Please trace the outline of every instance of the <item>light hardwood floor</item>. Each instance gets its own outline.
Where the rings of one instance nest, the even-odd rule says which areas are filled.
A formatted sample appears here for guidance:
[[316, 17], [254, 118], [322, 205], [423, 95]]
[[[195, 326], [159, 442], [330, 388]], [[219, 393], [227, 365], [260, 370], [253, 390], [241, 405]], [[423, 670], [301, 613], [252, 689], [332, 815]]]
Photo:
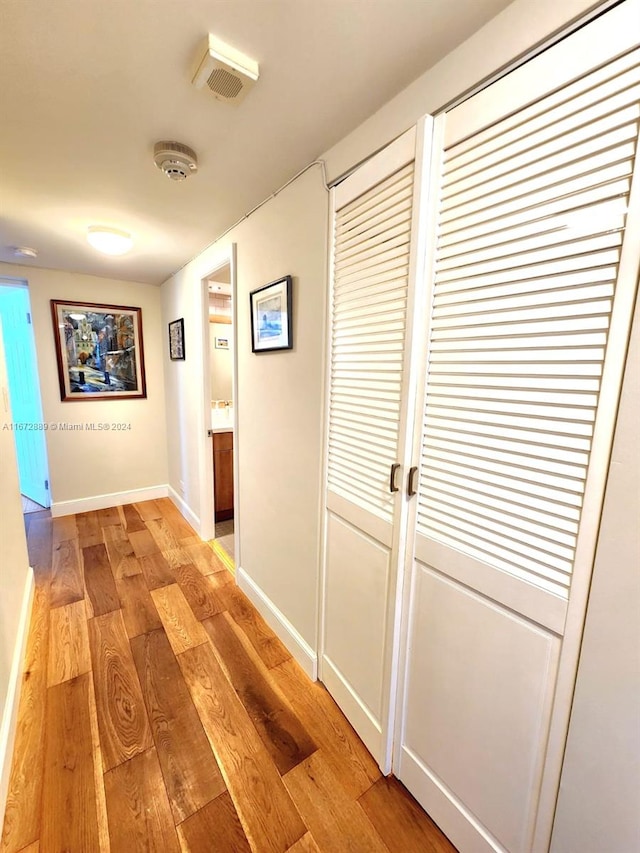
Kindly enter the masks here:
[[170, 501], [165, 499], [55, 519], [45, 512], [26, 515], [30, 560], [36, 574], [36, 589], [27, 651], [9, 795], [0, 849], [5, 853], [60, 853], [159, 851], [289, 853], [376, 853], [455, 853], [454, 849], [396, 779], [384, 777], [325, 689], [309, 680], [237, 586], [211, 548], [201, 542]]

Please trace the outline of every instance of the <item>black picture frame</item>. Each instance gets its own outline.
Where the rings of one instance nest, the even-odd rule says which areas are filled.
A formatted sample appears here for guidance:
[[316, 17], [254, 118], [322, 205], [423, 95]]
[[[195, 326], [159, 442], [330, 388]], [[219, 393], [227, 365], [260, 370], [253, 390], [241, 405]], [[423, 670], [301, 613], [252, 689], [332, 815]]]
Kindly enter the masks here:
[[169, 341], [169, 353], [171, 361], [185, 360], [184, 327], [184, 319], [181, 318], [168, 323]]
[[287, 275], [255, 290], [250, 293], [251, 330], [252, 351], [255, 354], [293, 349], [292, 281], [292, 277]]
[[103, 400], [146, 398], [146, 392], [141, 309], [137, 307], [51, 299], [51, 306], [61, 402], [83, 402]]

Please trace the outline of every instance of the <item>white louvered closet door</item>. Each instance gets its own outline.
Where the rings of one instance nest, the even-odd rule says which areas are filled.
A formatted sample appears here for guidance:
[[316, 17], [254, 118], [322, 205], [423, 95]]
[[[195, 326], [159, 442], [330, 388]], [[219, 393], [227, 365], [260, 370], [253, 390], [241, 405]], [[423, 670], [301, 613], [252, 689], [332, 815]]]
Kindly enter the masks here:
[[390, 658], [392, 649], [398, 542], [398, 521], [404, 497], [401, 480], [406, 422], [406, 331], [410, 283], [410, 263], [414, 192], [415, 133], [411, 131], [368, 162], [334, 190], [334, 238], [332, 267], [331, 342], [328, 419], [325, 566], [321, 678], [379, 763], [388, 766], [390, 740], [388, 735]]
[[638, 272], [640, 185], [631, 187], [638, 148], [640, 81], [640, 4], [630, 0], [436, 121], [442, 152], [429, 317], [429, 342], [415, 526], [416, 531], [398, 774], [463, 853], [547, 851], [550, 835], [609, 452]]

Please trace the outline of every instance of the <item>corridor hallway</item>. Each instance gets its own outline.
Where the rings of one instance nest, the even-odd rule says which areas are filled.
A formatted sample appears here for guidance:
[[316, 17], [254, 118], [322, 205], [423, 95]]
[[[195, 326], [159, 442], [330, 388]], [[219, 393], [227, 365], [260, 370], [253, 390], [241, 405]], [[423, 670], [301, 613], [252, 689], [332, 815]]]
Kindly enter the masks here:
[[47, 511], [26, 516], [29, 555], [36, 582], [8, 802], [0, 850], [4, 853], [68, 851], [72, 853], [158, 851], [289, 853], [360, 851], [364, 853], [452, 853], [456, 851], [398, 782], [384, 777], [326, 690], [311, 682], [238, 587], [210, 547], [201, 541], [168, 498], [52, 519]]

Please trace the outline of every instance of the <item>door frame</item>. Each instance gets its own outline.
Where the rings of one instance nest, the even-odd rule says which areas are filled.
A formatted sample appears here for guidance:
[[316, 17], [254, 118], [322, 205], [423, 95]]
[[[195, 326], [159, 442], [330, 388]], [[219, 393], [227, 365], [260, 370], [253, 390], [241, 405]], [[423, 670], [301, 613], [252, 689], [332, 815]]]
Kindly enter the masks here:
[[207, 432], [210, 428], [211, 394], [211, 375], [209, 354], [210, 340], [209, 301], [209, 292], [207, 280], [223, 267], [228, 265], [230, 269], [232, 309], [232, 388], [234, 407], [234, 451], [233, 460], [234, 482], [234, 534], [235, 564], [240, 566], [240, 522], [238, 510], [239, 500], [239, 452], [238, 360], [237, 331], [237, 243], [231, 243], [224, 248], [208, 273], [201, 278], [200, 295], [200, 302], [202, 330], [202, 378], [201, 397], [203, 406], [198, 435], [198, 442], [200, 449], [200, 537], [207, 542], [215, 537], [215, 511], [212, 438]]

